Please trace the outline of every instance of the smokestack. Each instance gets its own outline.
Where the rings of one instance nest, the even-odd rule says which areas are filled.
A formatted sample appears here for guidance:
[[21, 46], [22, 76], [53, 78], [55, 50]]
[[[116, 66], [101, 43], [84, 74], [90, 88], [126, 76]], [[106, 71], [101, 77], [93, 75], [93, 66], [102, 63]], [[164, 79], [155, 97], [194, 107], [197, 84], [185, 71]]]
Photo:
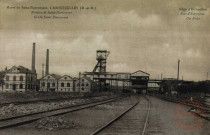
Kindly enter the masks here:
[[44, 77], [44, 64], [42, 64], [42, 77]]
[[46, 58], [46, 72], [45, 70], [47, 76], [49, 73], [49, 49], [47, 49]]
[[32, 69], [31, 67], [32, 72], [36, 72], [35, 69], [35, 43], [33, 43], [32, 54]]

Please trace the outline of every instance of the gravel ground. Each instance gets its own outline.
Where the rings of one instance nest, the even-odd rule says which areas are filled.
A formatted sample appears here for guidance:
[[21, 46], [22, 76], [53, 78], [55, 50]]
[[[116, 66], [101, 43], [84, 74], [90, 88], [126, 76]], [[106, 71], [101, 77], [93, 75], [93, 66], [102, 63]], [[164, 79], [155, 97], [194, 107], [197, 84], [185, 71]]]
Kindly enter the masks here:
[[17, 127], [10, 129], [0, 130], [0, 134], [3, 135], [37, 135], [41, 134], [46, 135], [64, 135], [69, 134], [74, 135], [90, 134], [96, 130], [98, 128], [102, 126], [117, 116], [137, 101], [137, 98], [131, 97], [133, 98], [127, 98], [122, 100], [114, 101], [113, 103], [109, 103], [104, 105], [101, 105], [87, 109], [74, 112], [60, 116], [53, 117], [42, 119], [33, 123], [28, 124]]
[[[150, 96], [151, 104], [151, 108], [149, 121], [148, 128], [148, 134], [158, 134], [158, 131], [160, 134], [173, 135], [209, 135], [210, 133], [209, 126], [210, 128], [210, 123], [209, 121], [205, 121], [204, 125], [202, 126], [198, 129], [193, 131], [187, 130], [185, 130], [177, 126], [175, 122], [174, 115], [175, 110], [178, 104], [170, 102], [165, 101], [157, 98], [153, 97]], [[196, 123], [196, 119], [185, 119], [183, 122], [186, 124], [191, 125], [195, 123]], [[182, 106], [184, 111], [187, 112], [191, 108], [187, 106]], [[191, 113], [188, 113], [188, 117], [194, 117], [195, 115]]]
[[58, 108], [74, 105], [90, 102], [96, 101], [109, 98], [111, 97], [105, 96], [102, 97], [95, 97], [83, 99], [76, 99], [60, 101], [53, 102], [47, 103], [46, 102], [30, 104], [17, 105], [11, 104], [7, 106], [0, 107], [0, 119], [8, 117], [20, 115], [33, 113], [37, 112], [46, 111]]
[[[50, 118], [46, 118], [36, 122], [21, 126], [10, 129], [0, 130], [0, 135], [37, 135], [41, 134], [46, 135], [64, 135], [68, 134], [75, 135], [83, 135], [90, 134], [103, 125], [118, 115], [137, 100], [133, 98], [129, 99], [127, 98], [126, 100], [116, 101], [113, 103], [106, 104], [83, 110], [63, 115]], [[193, 131], [187, 131], [177, 126], [175, 122], [174, 115], [175, 109], [178, 104], [169, 102], [153, 97], [149, 97], [151, 101], [151, 109], [150, 114], [147, 131], [148, 135], [158, 134], [163, 135], [163, 134], [168, 135], [209, 135], [210, 133], [209, 129], [210, 125], [210, 121], [205, 121], [204, 125], [198, 129]], [[196, 119], [184, 119], [184, 124], [191, 124], [195, 123]], [[186, 112], [191, 108], [186, 106], [182, 106]], [[45, 125], [42, 128], [36, 127], [41, 124]], [[196, 115], [189, 113], [187, 114], [192, 117]], [[66, 122], [70, 125], [66, 126], [65, 124], [62, 126], [63, 122], [66, 123]], [[47, 124], [42, 124], [46, 122]]]

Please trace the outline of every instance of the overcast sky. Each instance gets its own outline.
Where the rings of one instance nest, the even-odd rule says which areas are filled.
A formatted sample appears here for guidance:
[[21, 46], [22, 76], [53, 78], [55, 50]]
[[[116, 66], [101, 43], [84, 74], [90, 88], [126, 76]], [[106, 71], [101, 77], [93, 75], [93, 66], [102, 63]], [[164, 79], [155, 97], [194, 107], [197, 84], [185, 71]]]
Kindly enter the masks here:
[[[96, 59], [96, 49], [106, 49], [111, 52], [108, 58], [107, 65], [107, 71], [112, 72], [134, 72], [138, 70], [142, 70], [150, 74], [152, 78], [158, 78], [162, 72], [164, 78], [176, 78], [177, 74], [177, 62], [180, 58], [180, 78], [183, 76], [185, 80], [193, 80], [197, 81], [206, 79], [206, 73], [210, 71], [210, 0], [115, 0], [25, 0], [0, 0], [0, 70], [4, 70], [6, 66], [10, 68], [14, 65], [21, 65], [31, 69], [32, 42], [36, 42], [36, 69], [39, 77], [41, 77], [42, 64], [45, 64], [46, 52], [47, 47], [50, 51], [50, 73], [54, 73], [62, 75], [66, 74], [74, 76], [77, 76], [79, 71], [92, 71], [97, 62]], [[62, 6], [66, 5], [71, 6], [91, 6], [96, 7], [96, 10], [82, 11], [74, 11], [69, 15], [69, 19], [34, 19], [29, 10], [8, 10], [6, 6]], [[184, 15], [181, 15], [179, 8], [206, 8], [205, 15], [200, 16], [200, 20], [188, 21]]]

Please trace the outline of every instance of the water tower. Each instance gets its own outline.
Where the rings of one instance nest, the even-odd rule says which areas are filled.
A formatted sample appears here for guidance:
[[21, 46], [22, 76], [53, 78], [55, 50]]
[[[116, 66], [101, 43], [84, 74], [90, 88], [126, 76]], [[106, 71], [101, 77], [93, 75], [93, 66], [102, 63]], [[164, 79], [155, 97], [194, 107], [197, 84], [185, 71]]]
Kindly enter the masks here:
[[110, 52], [106, 50], [97, 50], [96, 53], [96, 59], [98, 62], [93, 70], [93, 72], [97, 72], [102, 73], [106, 72], [106, 61], [108, 56]]

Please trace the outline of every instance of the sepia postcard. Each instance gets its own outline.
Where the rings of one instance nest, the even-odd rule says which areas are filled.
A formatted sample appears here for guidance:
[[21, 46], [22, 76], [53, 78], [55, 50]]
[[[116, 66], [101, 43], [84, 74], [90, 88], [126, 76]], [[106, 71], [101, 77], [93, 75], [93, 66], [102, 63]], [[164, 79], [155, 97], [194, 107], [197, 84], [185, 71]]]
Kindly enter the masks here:
[[109, 135], [201, 135], [210, 135], [210, 117], [210, 13], [210, 0], [205, 0], [0, 0], [0, 135], [94, 135], [98, 134]]

